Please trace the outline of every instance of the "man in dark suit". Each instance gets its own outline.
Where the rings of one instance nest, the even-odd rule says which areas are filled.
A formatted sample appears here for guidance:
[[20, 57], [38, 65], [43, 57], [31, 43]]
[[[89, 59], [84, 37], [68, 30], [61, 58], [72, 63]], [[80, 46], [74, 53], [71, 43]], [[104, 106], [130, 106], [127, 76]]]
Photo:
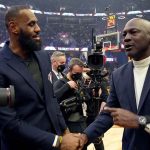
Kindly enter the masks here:
[[67, 132], [67, 128], [61, 113], [56, 99], [53, 94], [53, 90], [52, 85], [48, 80], [48, 74], [50, 71], [49, 57], [47, 53], [43, 51], [39, 51], [41, 48], [41, 40], [39, 35], [40, 29], [37, 18], [29, 8], [25, 6], [12, 6], [7, 12], [5, 17], [5, 21], [6, 25], [9, 35], [9, 39], [0, 53], [0, 86], [5, 88], [9, 86], [9, 85], [13, 85], [15, 89], [15, 104], [13, 108], [7, 107], [0, 107], [0, 122], [1, 144], [1, 150], [48, 150], [58, 148], [65, 150], [76, 149], [79, 145], [79, 135], [72, 134]]
[[84, 132], [81, 136], [82, 142], [85, 143], [89, 140], [93, 140], [94, 139], [109, 129], [113, 124], [118, 125], [124, 127], [124, 131], [122, 143], [122, 150], [149, 150], [150, 146], [150, 128], [149, 130], [150, 117], [150, 66], [149, 68], [150, 62], [150, 22], [146, 20], [138, 18], [134, 18], [128, 22], [125, 26], [123, 33], [125, 48], [128, 55], [132, 60], [112, 73], [111, 86], [110, 94], [108, 98], [107, 104], [104, 108], [103, 112], [99, 115], [95, 122], [90, 125]]
[[65, 68], [66, 60], [66, 58], [65, 53], [59, 51], [55, 51], [52, 55], [51, 57], [52, 71], [51, 73], [50, 71], [49, 77], [50, 75], [50, 79], [53, 84], [59, 79], [63, 78], [64, 76], [63, 72]]

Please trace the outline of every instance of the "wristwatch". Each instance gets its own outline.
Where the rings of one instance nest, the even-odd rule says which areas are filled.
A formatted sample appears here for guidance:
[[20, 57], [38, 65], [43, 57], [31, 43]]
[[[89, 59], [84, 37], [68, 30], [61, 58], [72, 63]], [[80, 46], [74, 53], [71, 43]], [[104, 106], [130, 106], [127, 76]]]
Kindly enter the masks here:
[[145, 128], [145, 127], [147, 123], [147, 118], [144, 116], [139, 116], [138, 118], [138, 122], [140, 127]]

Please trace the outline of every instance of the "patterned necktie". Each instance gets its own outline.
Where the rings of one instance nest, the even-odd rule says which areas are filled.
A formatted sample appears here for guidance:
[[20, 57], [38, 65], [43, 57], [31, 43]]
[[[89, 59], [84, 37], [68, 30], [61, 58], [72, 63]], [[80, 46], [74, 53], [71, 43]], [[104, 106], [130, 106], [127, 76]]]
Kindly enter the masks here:
[[57, 76], [58, 80], [59, 79], [61, 78], [61, 74], [58, 73]]

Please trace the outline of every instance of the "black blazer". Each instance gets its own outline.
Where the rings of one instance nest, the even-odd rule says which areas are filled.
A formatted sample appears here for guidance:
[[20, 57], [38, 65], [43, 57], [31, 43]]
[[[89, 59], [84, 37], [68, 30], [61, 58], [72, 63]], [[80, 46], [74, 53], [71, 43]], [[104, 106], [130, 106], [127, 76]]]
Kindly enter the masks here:
[[26, 66], [23, 61], [22, 61], [16, 56], [12, 53], [8, 46], [8, 41], [0, 53], [0, 87], [7, 87], [10, 85], [14, 85], [15, 91], [15, 98], [16, 102], [13, 108], [5, 107], [0, 108], [0, 120], [1, 142], [2, 143], [1, 148], [3, 150], [9, 149], [7, 150], [48, 150], [52, 149], [52, 145], [56, 134], [61, 135], [66, 128], [67, 128], [62, 115], [60, 111], [59, 106], [55, 97], [54, 97], [52, 84], [48, 81], [48, 75], [50, 71], [50, 66], [48, 59], [48, 54], [44, 51], [40, 51], [34, 52], [36, 57], [38, 61], [42, 76], [44, 89], [44, 93], [42, 96], [40, 90], [37, 84], [33, 79], [32, 75], [29, 72]]
[[[112, 77], [110, 94], [107, 101], [107, 105], [111, 107], [117, 107], [125, 109], [130, 111], [138, 115], [149, 116], [150, 116], [150, 67], [149, 67], [145, 80], [142, 91], [139, 106], [137, 110], [136, 103], [134, 85], [133, 66], [132, 62], [129, 62], [129, 63], [121, 67], [114, 72], [113, 71]], [[124, 131], [122, 142], [122, 149], [125, 150], [149, 150], [150, 148], [150, 134], [145, 131], [145, 130], [141, 128], [137, 129], [127, 128]], [[97, 120], [90, 125], [85, 131], [85, 132], [91, 140], [100, 135], [110, 128], [113, 124], [113, 121], [111, 116], [107, 113], [101, 113], [97, 118]]]
[[[59, 80], [53, 71], [51, 73], [52, 82], [54, 86], [54, 83], [58, 80]], [[62, 77], [63, 77], [67, 76], [63, 73], [61, 73]]]
[[54, 72], [52, 70], [52, 83], [54, 84], [58, 79]]

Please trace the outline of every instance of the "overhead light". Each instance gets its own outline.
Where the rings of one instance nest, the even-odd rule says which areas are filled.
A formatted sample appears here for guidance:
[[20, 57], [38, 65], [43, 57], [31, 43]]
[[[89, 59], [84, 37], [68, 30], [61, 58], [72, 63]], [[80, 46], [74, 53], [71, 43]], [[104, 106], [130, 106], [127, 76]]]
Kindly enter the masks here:
[[33, 10], [32, 8], [32, 11], [33, 13], [42, 14], [42, 11], [38, 10]]
[[139, 14], [135, 16], [142, 18], [140, 17], [143, 17], [143, 15], [141, 14]]
[[43, 49], [46, 50], [56, 50], [56, 48], [52, 46], [47, 46]]
[[0, 47], [3, 47], [5, 43], [4, 42], [0, 44]]
[[102, 17], [102, 20], [107, 20], [107, 17]]
[[72, 13], [62, 13], [63, 16], [76, 16]]
[[143, 10], [144, 13], [149, 13], [150, 11], [150, 10]]
[[123, 12], [120, 12], [116, 13], [116, 15], [125, 15], [127, 13]]
[[58, 12], [43, 12], [44, 14], [51, 15], [60, 15], [60, 13]]
[[95, 14], [93, 15], [95, 16], [107, 16], [106, 13], [97, 13]]
[[76, 16], [92, 16], [94, 14], [76, 14]]
[[141, 11], [130, 11], [126, 13], [129, 15], [130, 14], [141, 14], [143, 12]]
[[2, 4], [0, 4], [0, 8], [7, 8]]
[[122, 19], [121, 20], [125, 19], [125, 16], [118, 16], [118, 19]]

